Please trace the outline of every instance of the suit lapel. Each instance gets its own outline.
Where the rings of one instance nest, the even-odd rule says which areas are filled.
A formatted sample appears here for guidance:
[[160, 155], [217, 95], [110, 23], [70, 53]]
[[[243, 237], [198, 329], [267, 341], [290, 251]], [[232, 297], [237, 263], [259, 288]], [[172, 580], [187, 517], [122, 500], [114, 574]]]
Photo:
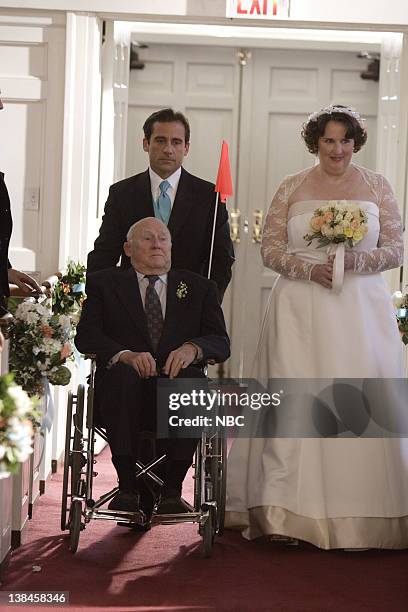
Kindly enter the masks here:
[[151, 344], [151, 340], [148, 331], [146, 317], [142, 302], [136, 273], [132, 268], [128, 268], [130, 269], [124, 270], [122, 274], [118, 275], [116, 287], [115, 288], [118, 298], [124, 306], [133, 322], [148, 342]]
[[190, 175], [182, 168], [176, 196], [172, 209], [168, 225], [173, 240], [183, 225], [186, 219], [189, 215], [194, 202], [192, 188], [190, 180]]
[[148, 170], [140, 175], [140, 182], [139, 186], [135, 190], [135, 202], [137, 217], [137, 219], [141, 219], [147, 217], [155, 217], [154, 212], [151, 189], [151, 186], [149, 172]]

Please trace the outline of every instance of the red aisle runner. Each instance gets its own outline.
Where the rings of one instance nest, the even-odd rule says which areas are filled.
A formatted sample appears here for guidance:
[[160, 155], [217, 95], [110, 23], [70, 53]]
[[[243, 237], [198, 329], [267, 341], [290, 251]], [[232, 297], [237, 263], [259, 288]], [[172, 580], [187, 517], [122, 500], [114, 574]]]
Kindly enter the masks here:
[[[34, 517], [29, 526], [25, 544], [13, 554], [2, 590], [61, 590], [70, 592], [70, 610], [115, 610], [119, 612], [130, 610], [268, 610], [291, 612], [357, 612], [406, 612], [408, 608], [408, 552], [378, 552], [345, 553], [341, 551], [324, 552], [307, 545], [296, 548], [280, 548], [265, 541], [247, 542], [237, 532], [228, 532], [216, 541], [212, 559], [201, 558], [201, 540], [194, 525], [158, 526], [145, 534], [136, 534], [107, 521], [92, 521], [81, 534], [78, 552], [73, 556], [68, 549], [67, 537], [59, 530], [61, 478], [60, 472], [47, 483], [46, 493], [36, 505]], [[115, 482], [107, 448], [98, 459], [96, 486], [98, 492], [105, 491]], [[21, 610], [37, 610], [41, 607], [20, 607]], [[33, 572], [33, 566], [41, 567], [41, 571]]]

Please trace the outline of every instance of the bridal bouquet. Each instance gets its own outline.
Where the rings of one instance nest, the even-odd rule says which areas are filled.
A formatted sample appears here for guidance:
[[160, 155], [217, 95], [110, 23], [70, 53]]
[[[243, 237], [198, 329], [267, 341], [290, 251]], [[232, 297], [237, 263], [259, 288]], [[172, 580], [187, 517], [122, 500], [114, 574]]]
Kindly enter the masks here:
[[405, 345], [408, 345], [408, 293], [403, 294], [401, 291], [396, 291], [392, 297], [396, 313], [398, 325], [401, 334], [402, 340]]
[[358, 207], [344, 200], [331, 201], [326, 205], [318, 208], [314, 211], [313, 216], [310, 221], [310, 225], [312, 232], [305, 235], [304, 237], [309, 247], [313, 240], [318, 240], [318, 249], [331, 244], [345, 243], [350, 247], [352, 247], [363, 239], [368, 230], [368, 221], [366, 213]]
[[22, 388], [13, 382], [13, 375], [9, 374], [4, 376], [0, 376], [0, 477], [7, 475], [16, 471], [20, 462], [24, 462], [33, 451], [32, 446], [32, 437], [34, 432], [34, 428], [38, 423], [39, 414], [35, 408], [33, 402]]
[[66, 315], [52, 315], [48, 308], [38, 303], [26, 301], [17, 306], [10, 331], [10, 368], [15, 374], [15, 380], [30, 396], [41, 395], [44, 391], [44, 386], [48, 380], [52, 385], [68, 385], [71, 375], [70, 370], [64, 365], [72, 350], [70, 341], [71, 329], [70, 317]]

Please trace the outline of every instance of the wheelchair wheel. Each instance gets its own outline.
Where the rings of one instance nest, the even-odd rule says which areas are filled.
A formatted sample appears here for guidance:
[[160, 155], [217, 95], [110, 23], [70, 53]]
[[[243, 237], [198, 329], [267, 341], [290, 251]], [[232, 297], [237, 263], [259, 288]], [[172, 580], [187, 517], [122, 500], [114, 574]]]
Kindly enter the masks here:
[[[83, 385], [79, 385], [76, 396], [69, 392], [68, 397], [65, 446], [61, 513], [61, 530], [69, 529], [69, 520], [67, 523], [68, 498], [74, 495], [80, 495], [81, 481], [81, 471], [86, 463], [86, 459], [83, 455], [83, 423], [85, 392]], [[74, 425], [74, 433], [72, 446], [71, 450], [71, 439], [72, 421]], [[73, 407], [75, 403], [75, 412], [73, 416]], [[72, 512], [69, 508], [69, 516]]]
[[76, 398], [76, 409], [73, 418], [74, 426], [73, 451], [70, 456], [71, 472], [71, 495], [80, 495], [80, 487], [81, 471], [86, 461], [82, 453], [83, 449], [83, 420], [84, 410], [85, 390], [83, 385], [79, 385], [78, 388]]
[[204, 557], [207, 558], [211, 557], [214, 542], [215, 530], [215, 514], [213, 506], [209, 506], [208, 509], [209, 515], [203, 526], [201, 528], [201, 533], [203, 540], [202, 546]]
[[217, 513], [217, 534], [221, 536], [224, 531], [225, 512], [226, 500], [226, 493], [227, 475], [226, 471], [227, 467], [227, 442], [226, 438], [218, 438], [218, 453], [220, 456], [218, 462], [217, 484], [216, 491]]
[[201, 456], [203, 451], [203, 447], [202, 440], [199, 440], [195, 455], [194, 462], [194, 508], [197, 513], [200, 509], [202, 501], [201, 498], [201, 487], [202, 471]]
[[81, 528], [81, 521], [82, 505], [80, 500], [74, 500], [71, 506], [70, 512], [69, 525], [70, 537], [69, 548], [73, 554], [77, 551], [79, 540]]
[[68, 529], [67, 518], [68, 484], [69, 472], [70, 448], [71, 436], [72, 416], [73, 396], [71, 391], [69, 391], [68, 396], [66, 423], [65, 449], [64, 454], [63, 482], [62, 491], [61, 520], [61, 530], [65, 530]]

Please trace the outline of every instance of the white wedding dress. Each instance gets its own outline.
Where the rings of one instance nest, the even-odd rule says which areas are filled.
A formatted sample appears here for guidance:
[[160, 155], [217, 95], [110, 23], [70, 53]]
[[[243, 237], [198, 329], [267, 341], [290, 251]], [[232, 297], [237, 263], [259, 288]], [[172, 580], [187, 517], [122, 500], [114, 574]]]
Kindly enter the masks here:
[[[256, 361], [258, 378], [398, 378], [404, 376], [403, 350], [387, 286], [380, 271], [400, 265], [402, 254], [401, 227], [398, 212], [391, 189], [382, 176], [356, 166], [367, 187], [370, 198], [354, 202], [366, 211], [368, 218], [368, 234], [354, 248], [354, 272], [345, 272], [342, 290], [338, 295], [309, 280], [313, 262], [327, 258], [323, 250], [307, 246], [303, 236], [310, 231], [309, 223], [315, 209], [325, 203], [320, 200], [298, 201], [288, 206], [289, 198], [304, 180], [309, 170], [285, 179], [273, 200], [265, 225], [262, 251], [265, 264], [282, 274], [271, 293]], [[229, 527], [242, 529], [244, 537], [251, 539], [266, 534], [279, 534], [304, 540], [323, 548], [408, 548], [408, 439], [373, 438], [369, 439], [253, 438], [235, 440], [228, 459], [226, 523]]]

